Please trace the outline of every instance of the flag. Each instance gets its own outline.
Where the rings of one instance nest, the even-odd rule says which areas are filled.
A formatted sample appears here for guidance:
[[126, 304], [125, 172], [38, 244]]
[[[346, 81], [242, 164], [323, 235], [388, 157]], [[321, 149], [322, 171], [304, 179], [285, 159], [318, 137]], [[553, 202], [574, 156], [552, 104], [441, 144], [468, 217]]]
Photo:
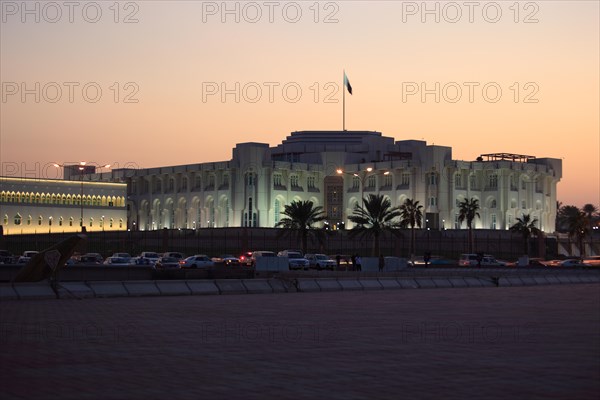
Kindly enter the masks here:
[[347, 89], [350, 94], [352, 95], [352, 86], [351, 86], [349, 81], [344, 71], [344, 85]]

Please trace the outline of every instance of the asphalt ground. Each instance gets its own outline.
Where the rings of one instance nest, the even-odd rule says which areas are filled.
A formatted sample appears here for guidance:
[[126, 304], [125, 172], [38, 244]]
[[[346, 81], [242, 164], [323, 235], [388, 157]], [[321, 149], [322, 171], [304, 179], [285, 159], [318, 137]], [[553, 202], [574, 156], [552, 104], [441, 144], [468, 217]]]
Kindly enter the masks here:
[[5, 399], [379, 399], [468, 399], [598, 399], [600, 395], [600, 284], [579, 284], [526, 287], [403, 290], [240, 295], [2, 301], [0, 307], [0, 398]]

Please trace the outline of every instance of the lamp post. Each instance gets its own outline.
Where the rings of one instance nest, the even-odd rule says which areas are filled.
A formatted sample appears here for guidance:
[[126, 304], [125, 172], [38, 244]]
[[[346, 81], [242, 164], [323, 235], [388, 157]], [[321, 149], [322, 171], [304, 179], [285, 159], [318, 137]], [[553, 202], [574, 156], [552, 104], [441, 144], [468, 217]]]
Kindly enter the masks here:
[[382, 175], [388, 175], [391, 173], [388, 171], [376, 171], [373, 173], [373, 167], [369, 167], [362, 171], [356, 172], [347, 172], [337, 168], [336, 172], [340, 175], [347, 174], [345, 175], [350, 175], [354, 177], [358, 177], [360, 181], [360, 185], [361, 199], [362, 206], [364, 209], [364, 185], [367, 178], [371, 176]]
[[[81, 230], [84, 234], [86, 232], [86, 228], [84, 222], [83, 216], [84, 206], [84, 201], [83, 197], [84, 191], [83, 177], [87, 162], [85, 161], [81, 161], [78, 166], [78, 170], [80, 171], [80, 184], [81, 182], [80, 189], [80, 224]], [[53, 167], [59, 168], [63, 168], [67, 167], [67, 165], [60, 164], [55, 163]], [[107, 164], [96, 168], [100, 169], [105, 168], [109, 168], [111, 164]], [[73, 167], [75, 165], [69, 165], [68, 166]]]

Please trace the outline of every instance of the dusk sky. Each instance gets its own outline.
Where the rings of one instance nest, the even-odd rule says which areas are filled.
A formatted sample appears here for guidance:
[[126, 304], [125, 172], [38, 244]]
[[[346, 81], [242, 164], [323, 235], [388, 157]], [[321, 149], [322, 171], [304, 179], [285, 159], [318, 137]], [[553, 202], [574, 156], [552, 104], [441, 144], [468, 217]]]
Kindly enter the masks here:
[[353, 95], [346, 94], [346, 129], [379, 131], [398, 140], [417, 139], [453, 148], [453, 159], [474, 160], [479, 154], [505, 152], [563, 159], [563, 177], [556, 197], [565, 204], [600, 203], [600, 42], [598, 1], [472, 2], [341, 1], [333, 2], [298, 1], [294, 2], [111, 1], [27, 2], [1, 0], [0, 75], [2, 86], [0, 109], [0, 141], [1, 175], [58, 178], [51, 164], [84, 161], [121, 167], [151, 167], [229, 160], [235, 143], [252, 141], [277, 145], [292, 131], [342, 129], [342, 80], [344, 68], [353, 88]]

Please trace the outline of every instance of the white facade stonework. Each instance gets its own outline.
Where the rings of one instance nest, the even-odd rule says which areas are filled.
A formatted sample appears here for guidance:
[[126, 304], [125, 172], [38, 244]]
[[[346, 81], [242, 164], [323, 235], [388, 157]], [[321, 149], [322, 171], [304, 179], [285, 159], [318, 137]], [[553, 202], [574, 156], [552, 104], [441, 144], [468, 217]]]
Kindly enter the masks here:
[[342, 223], [348, 228], [352, 227], [348, 217], [363, 195], [380, 193], [388, 197], [394, 206], [399, 206], [408, 198], [419, 201], [424, 207], [426, 229], [461, 229], [457, 222], [458, 202], [466, 198], [479, 199], [481, 218], [476, 219], [475, 228], [506, 229], [525, 213], [539, 220], [539, 227], [546, 232], [554, 231], [556, 212], [556, 186], [562, 176], [562, 162], [558, 159], [508, 155], [490, 157], [476, 161], [453, 161], [451, 147], [433, 145], [417, 140], [395, 140], [378, 132], [362, 131], [295, 131], [276, 147], [261, 143], [243, 143], [235, 146], [232, 159], [228, 161], [142, 169], [123, 169], [95, 175], [91, 179], [108, 179], [126, 182], [128, 186], [129, 228], [144, 230], [172, 228], [238, 227], [242, 226], [273, 227], [282, 217], [284, 206], [295, 200], [309, 200], [325, 209], [330, 226], [337, 227]]
[[127, 188], [124, 183], [116, 183], [23, 178], [7, 177], [0, 177], [0, 217], [4, 234], [52, 233], [67, 232], [81, 232], [80, 223], [83, 203], [83, 219], [87, 231], [106, 231], [127, 230], [126, 192]]

